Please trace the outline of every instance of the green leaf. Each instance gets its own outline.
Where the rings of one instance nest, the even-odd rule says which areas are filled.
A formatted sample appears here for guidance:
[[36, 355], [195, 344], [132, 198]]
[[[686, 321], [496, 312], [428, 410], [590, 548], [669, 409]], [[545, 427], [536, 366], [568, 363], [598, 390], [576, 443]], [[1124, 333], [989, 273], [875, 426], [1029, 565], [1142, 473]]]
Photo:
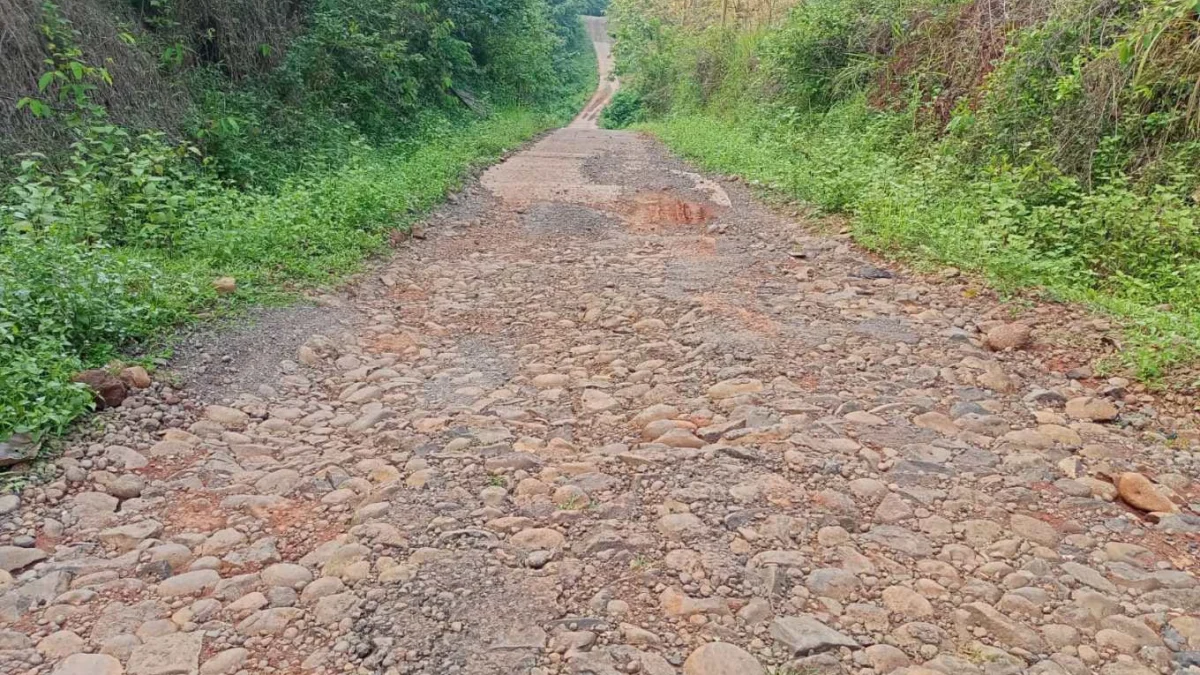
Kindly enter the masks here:
[[43, 74], [38, 81], [38, 88], [39, 92], [44, 92], [53, 81], [55, 77], [55, 71], [51, 71]]

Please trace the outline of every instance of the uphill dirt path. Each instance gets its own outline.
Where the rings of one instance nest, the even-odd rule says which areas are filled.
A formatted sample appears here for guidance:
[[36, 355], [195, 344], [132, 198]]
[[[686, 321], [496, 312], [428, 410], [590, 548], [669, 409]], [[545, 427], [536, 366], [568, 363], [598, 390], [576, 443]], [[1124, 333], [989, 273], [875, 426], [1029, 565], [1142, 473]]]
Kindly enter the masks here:
[[0, 674], [71, 675], [396, 674], [531, 675], [1089, 674], [1195, 673], [1200, 659], [1200, 587], [1197, 583], [1197, 455], [1147, 397], [1122, 382], [1096, 380], [1044, 344], [1051, 329], [1089, 336], [1095, 320], [1053, 308], [1033, 312], [1033, 343], [994, 300], [964, 298], [965, 281], [888, 271], [838, 236], [818, 235], [756, 203], [743, 185], [698, 175], [646, 136], [596, 129], [592, 107], [580, 119], [488, 171], [429, 220], [426, 237], [404, 243], [388, 263], [321, 307], [271, 317], [247, 332], [214, 340], [183, 372], [191, 386], [151, 385], [77, 435], [49, 481], [0, 500]]

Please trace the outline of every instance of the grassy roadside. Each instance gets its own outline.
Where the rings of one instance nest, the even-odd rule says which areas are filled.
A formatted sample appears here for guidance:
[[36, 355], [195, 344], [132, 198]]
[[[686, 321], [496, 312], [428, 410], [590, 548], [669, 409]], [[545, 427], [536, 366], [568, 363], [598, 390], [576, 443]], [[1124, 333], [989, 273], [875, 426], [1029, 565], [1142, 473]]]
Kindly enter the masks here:
[[[355, 146], [342, 166], [289, 178], [267, 193], [207, 183], [177, 194], [179, 220], [171, 232], [169, 245], [105, 244], [67, 236], [20, 236], [0, 239], [0, 441], [15, 433], [59, 432], [91, 406], [91, 395], [69, 379], [83, 368], [103, 366], [147, 341], [160, 339], [182, 323], [256, 302], [285, 300], [304, 290], [332, 286], [360, 269], [365, 259], [385, 247], [389, 231], [406, 228], [436, 205], [474, 169], [493, 162], [538, 133], [566, 122], [584, 104], [595, 85], [595, 55], [589, 49], [578, 56], [578, 83], [553, 103], [539, 108], [512, 107], [495, 110], [488, 116], [428, 119], [420, 136], [388, 147]], [[217, 277], [235, 277], [237, 293], [219, 296], [212, 283]], [[46, 224], [49, 232], [66, 222], [61, 219]], [[9, 218], [33, 216], [23, 212]]]
[[[885, 127], [895, 122], [853, 103], [827, 113], [817, 124], [800, 125], [766, 114], [723, 114], [703, 112], [670, 115], [640, 126], [707, 170], [738, 175], [789, 198], [813, 204], [825, 212], [847, 214], [854, 239], [869, 249], [923, 267], [950, 265], [979, 275], [1000, 292], [1034, 289], [1052, 299], [1081, 303], [1110, 316], [1126, 331], [1127, 340], [1112, 366], [1129, 371], [1145, 381], [1184, 390], [1194, 387], [1195, 375], [1188, 366], [1200, 357], [1200, 317], [1190, 287], [1182, 283], [1172, 295], [1128, 277], [1121, 283], [1094, 284], [1091, 275], [1091, 260], [1067, 251], [1058, 257], [1013, 235], [1013, 221], [1030, 216], [1019, 212], [1021, 197], [1018, 184], [967, 176], [951, 163], [907, 152], [905, 141]], [[1162, 214], [1147, 203], [1091, 203], [1094, 219], [1152, 219]]]
[[1080, 0], [1002, 4], [924, 0], [806, 0], [780, 12], [729, 19], [718, 2], [685, 8], [642, 0], [614, 0], [615, 54], [624, 89], [601, 120], [615, 126], [643, 123], [676, 150], [711, 169], [738, 174], [827, 213], [845, 215], [859, 244], [917, 265], [951, 265], [975, 274], [999, 291], [1080, 303], [1109, 315], [1126, 334], [1106, 367], [1185, 395], [1195, 393], [1200, 380], [1200, 111], [1200, 45], [1193, 38], [1200, 23], [1193, 6], [1179, 2], [1092, 3]]

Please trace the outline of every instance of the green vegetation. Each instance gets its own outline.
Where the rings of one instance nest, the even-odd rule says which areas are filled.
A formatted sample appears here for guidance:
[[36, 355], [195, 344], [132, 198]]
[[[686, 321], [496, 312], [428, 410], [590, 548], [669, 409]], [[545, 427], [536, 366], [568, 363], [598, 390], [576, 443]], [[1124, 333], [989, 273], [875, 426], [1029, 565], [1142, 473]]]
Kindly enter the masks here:
[[645, 127], [709, 169], [739, 174], [830, 212], [848, 213], [855, 237], [868, 247], [918, 263], [947, 264], [982, 274], [1003, 291], [1035, 287], [1055, 298], [1085, 302], [1116, 315], [1130, 334], [1120, 359], [1140, 377], [1191, 388], [1179, 374], [1200, 355], [1200, 240], [1196, 166], [1200, 145], [1200, 23], [1194, 3], [1169, 1], [1108, 3], [1032, 0], [1001, 4], [952, 0], [807, 0], [770, 27], [692, 20], [653, 0], [618, 0], [610, 13], [616, 22], [618, 70], [630, 93], [610, 122], [649, 120]]
[[[7, 185], [0, 199], [0, 441], [15, 432], [58, 431], [91, 405], [91, 395], [69, 379], [81, 369], [103, 365], [197, 316], [338, 282], [454, 188], [464, 175], [545, 129], [563, 122], [584, 103], [594, 83], [594, 57], [578, 22], [576, 5], [542, 0], [412, 3], [401, 0], [320, 0], [291, 26], [288, 41], [272, 46], [272, 34], [196, 31], [196, 19], [167, 0], [136, 3], [138, 32], [110, 36], [138, 53], [159, 55], [154, 74], [188, 102], [175, 124], [134, 124], [119, 109], [122, 70], [90, 60], [86, 39], [55, 5], [45, 4], [39, 26], [43, 65], [19, 98], [22, 118], [8, 118], [21, 153], [0, 175]], [[228, 0], [247, 28], [267, 5]], [[211, 282], [224, 276], [236, 277], [238, 290], [234, 296], [219, 296]], [[142, 101], [167, 108], [173, 100]]]
[[604, 16], [609, 5], [609, 0], [585, 0], [580, 8], [580, 12], [585, 15], [596, 16]]
[[609, 103], [601, 112], [599, 123], [602, 128], [615, 129], [624, 128], [643, 121], [642, 116], [644, 108], [641, 98], [637, 92], [620, 88], [613, 96]]

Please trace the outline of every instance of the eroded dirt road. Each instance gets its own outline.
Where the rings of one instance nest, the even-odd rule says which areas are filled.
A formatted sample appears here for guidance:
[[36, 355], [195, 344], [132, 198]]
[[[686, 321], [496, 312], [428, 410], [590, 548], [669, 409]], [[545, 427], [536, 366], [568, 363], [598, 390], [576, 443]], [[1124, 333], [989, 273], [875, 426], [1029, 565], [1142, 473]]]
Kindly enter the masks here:
[[[593, 129], [586, 116], [489, 171], [427, 224], [428, 238], [404, 244], [390, 263], [347, 291], [324, 324], [313, 310], [213, 342], [188, 377], [203, 387], [145, 389], [68, 447], [53, 481], [1, 500], [0, 599], [0, 673], [175, 675], [248, 673], [710, 675], [846, 673], [1135, 675], [1193, 671], [1200, 658], [1200, 590], [1196, 578], [1197, 454], [1167, 439], [1171, 423], [1123, 383], [1098, 380], [1048, 357], [1035, 311], [1034, 344], [999, 353], [985, 347], [1025, 338], [994, 301], [963, 299], [967, 282], [890, 273], [838, 237], [818, 236], [756, 204], [741, 185], [701, 177], [641, 135]], [[1086, 334], [1093, 320], [1081, 316], [1066, 328]]]

